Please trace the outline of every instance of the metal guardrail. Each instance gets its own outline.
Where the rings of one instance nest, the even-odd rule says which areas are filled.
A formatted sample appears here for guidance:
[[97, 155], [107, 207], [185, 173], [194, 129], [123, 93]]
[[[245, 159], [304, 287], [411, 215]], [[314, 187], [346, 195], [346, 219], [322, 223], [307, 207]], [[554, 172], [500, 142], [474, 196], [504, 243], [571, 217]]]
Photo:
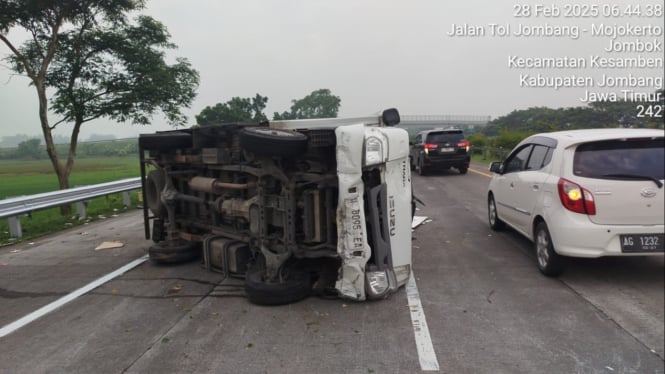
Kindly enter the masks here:
[[477, 154], [482, 155], [484, 160], [493, 161], [503, 161], [508, 155], [511, 150], [511, 148], [506, 149], [501, 147], [482, 147], [471, 145], [470, 154]]
[[85, 202], [93, 198], [104, 196], [116, 193], [124, 193], [123, 198], [125, 205], [130, 205], [129, 195], [129, 191], [141, 188], [141, 178], [137, 177], [110, 182], [95, 185], [71, 188], [66, 190], [62, 190], [26, 196], [8, 198], [0, 201], [0, 218], [9, 218], [10, 237], [19, 238], [23, 235], [20, 224], [20, 216], [38, 210], [55, 207], [67, 204], [77, 203], [77, 211], [80, 220], [86, 217]]

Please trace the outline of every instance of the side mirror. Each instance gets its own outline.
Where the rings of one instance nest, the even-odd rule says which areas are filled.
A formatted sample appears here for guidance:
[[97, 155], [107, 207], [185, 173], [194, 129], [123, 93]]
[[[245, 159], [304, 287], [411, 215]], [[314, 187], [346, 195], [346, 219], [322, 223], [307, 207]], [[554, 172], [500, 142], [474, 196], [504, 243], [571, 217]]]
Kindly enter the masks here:
[[498, 161], [495, 161], [490, 164], [489, 171], [494, 173], [501, 174], [502, 174], [503, 170], [502, 163]]
[[414, 141], [409, 141], [409, 145], [414, 145], [415, 144]]
[[382, 116], [382, 123], [387, 126], [394, 126], [400, 123], [400, 116], [398, 110], [394, 108], [390, 108], [383, 111]]

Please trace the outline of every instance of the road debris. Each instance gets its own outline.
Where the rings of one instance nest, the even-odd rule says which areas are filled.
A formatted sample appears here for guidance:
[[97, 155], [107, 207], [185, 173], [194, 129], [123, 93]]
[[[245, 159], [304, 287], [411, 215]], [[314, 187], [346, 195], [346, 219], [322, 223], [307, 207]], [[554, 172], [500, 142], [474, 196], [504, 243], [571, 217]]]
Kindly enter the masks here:
[[[414, 216], [412, 220], [412, 229], [414, 229], [420, 225], [424, 223], [428, 220], [428, 217], [424, 216]], [[428, 221], [431, 222], [431, 220]]]
[[99, 250], [108, 249], [119, 248], [124, 247], [124, 243], [117, 241], [105, 241], [107, 242], [103, 242], [95, 248], [95, 251]]
[[170, 295], [178, 293], [183, 289], [183, 286], [180, 284], [176, 284], [167, 291], [167, 294]]

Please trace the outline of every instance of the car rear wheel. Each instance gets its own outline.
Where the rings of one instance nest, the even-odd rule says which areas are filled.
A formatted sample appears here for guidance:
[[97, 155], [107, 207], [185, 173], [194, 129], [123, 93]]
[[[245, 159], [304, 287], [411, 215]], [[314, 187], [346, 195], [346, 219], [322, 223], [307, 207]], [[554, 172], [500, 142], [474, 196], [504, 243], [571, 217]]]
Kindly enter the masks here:
[[488, 216], [489, 224], [492, 229], [496, 231], [503, 229], [505, 227], [505, 223], [500, 219], [499, 219], [495, 201], [493, 195], [488, 196]]
[[422, 158], [421, 157], [418, 161], [417, 168], [418, 174], [422, 176], [426, 175], [426, 169], [424, 165], [424, 162]]
[[468, 170], [468, 167], [466, 166], [459, 166], [458, 169], [461, 175], [462, 174], [466, 174]]
[[563, 272], [563, 258], [555, 252], [549, 231], [545, 222], [541, 222], [536, 226], [534, 238], [534, 245], [536, 253], [539, 270], [545, 275], [551, 277], [555, 277], [559, 275]]

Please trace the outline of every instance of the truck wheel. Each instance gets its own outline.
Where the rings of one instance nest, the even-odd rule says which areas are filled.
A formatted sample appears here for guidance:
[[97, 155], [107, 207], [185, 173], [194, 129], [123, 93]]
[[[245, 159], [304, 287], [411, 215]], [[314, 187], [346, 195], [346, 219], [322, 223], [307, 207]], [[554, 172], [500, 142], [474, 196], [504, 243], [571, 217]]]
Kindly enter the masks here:
[[148, 175], [146, 179], [145, 186], [144, 197], [146, 204], [155, 216], [162, 217], [167, 214], [167, 209], [161, 201], [161, 193], [165, 185], [165, 176], [163, 170], [153, 170]]
[[163, 241], [148, 248], [149, 259], [154, 263], [159, 264], [173, 264], [191, 261], [200, 257], [201, 253], [201, 242], [190, 242], [180, 240], [172, 242]]
[[239, 133], [240, 146], [245, 149], [258, 155], [288, 157], [294, 157], [302, 154], [306, 151], [307, 145], [307, 136], [298, 132], [288, 130], [274, 129], [266, 127], [246, 127]]
[[149, 134], [141, 134], [139, 137], [139, 144], [141, 148], [148, 150], [156, 150], [165, 151], [174, 149], [191, 148], [192, 146], [192, 134], [185, 132], [179, 132], [169, 132]]
[[551, 237], [546, 224], [541, 222], [536, 226], [534, 238], [534, 245], [536, 253], [539, 270], [545, 275], [551, 277], [555, 277], [559, 275], [563, 272], [563, 258], [555, 252]]
[[252, 268], [246, 273], [245, 282], [245, 290], [250, 302], [260, 305], [283, 305], [296, 302], [306, 298], [311, 294], [312, 288], [309, 276], [306, 272], [292, 269], [290, 276], [282, 283], [265, 282], [265, 269], [260, 269]]

